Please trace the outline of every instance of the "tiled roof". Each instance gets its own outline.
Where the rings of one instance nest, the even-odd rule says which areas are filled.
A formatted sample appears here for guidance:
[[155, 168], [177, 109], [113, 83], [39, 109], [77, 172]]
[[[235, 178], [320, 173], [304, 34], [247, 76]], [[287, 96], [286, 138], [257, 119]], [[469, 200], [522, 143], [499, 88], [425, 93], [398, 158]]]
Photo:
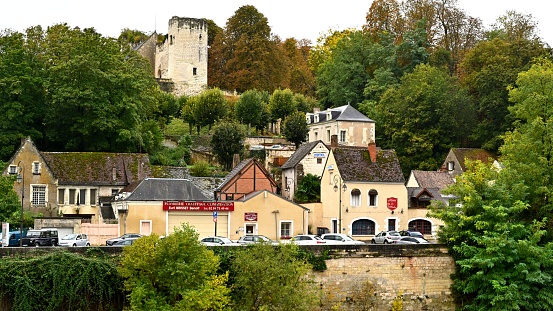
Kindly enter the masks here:
[[436, 188], [442, 190], [449, 186], [455, 183], [454, 179], [448, 172], [434, 171], [427, 171], [413, 170], [412, 172], [420, 188]]
[[493, 154], [483, 149], [471, 148], [453, 148], [452, 150], [459, 162], [461, 166], [463, 171], [466, 171], [465, 158], [474, 161], [479, 160], [483, 163], [488, 163], [490, 158], [494, 159], [495, 157]]
[[130, 201], [151, 201], [174, 200], [209, 200], [193, 183], [186, 179], [176, 179], [154, 178], [145, 178], [125, 200]]
[[405, 179], [402, 173], [398, 158], [393, 150], [385, 150], [377, 149], [377, 158], [375, 163], [371, 162], [368, 149], [363, 147], [336, 147], [333, 151], [339, 171], [344, 181], [373, 182], [399, 182], [404, 183]]
[[242, 161], [232, 169], [229, 173], [225, 178], [225, 179], [219, 186], [216, 190], [220, 190], [228, 181], [232, 180], [235, 176], [241, 172], [243, 168], [251, 162], [256, 160], [253, 158], [249, 158]]
[[292, 155], [281, 167], [281, 169], [286, 169], [295, 167], [299, 162], [305, 158], [305, 156], [318, 144], [323, 142], [319, 140], [320, 141], [317, 141], [305, 143], [299, 146], [299, 147]]
[[[148, 155], [135, 153], [113, 153], [91, 152], [40, 152], [42, 157], [60, 184], [102, 185], [120, 185], [124, 186], [147, 177], [151, 176]], [[114, 168], [115, 170], [115, 180], [114, 177]]]
[[[362, 113], [355, 109], [355, 108], [348, 104], [343, 106], [308, 114], [307, 115], [310, 119], [310, 124], [315, 123], [320, 123], [334, 121], [342, 121], [365, 122], [370, 122], [374, 123], [374, 121], [369, 118]], [[327, 120], [327, 112], [330, 111], [331, 115], [331, 120]], [[314, 122], [314, 115], [318, 115], [319, 122]]]
[[188, 179], [190, 176], [188, 168], [184, 167], [159, 166], [153, 166], [151, 167], [152, 173], [152, 177], [157, 178], [167, 178], [184, 179]]

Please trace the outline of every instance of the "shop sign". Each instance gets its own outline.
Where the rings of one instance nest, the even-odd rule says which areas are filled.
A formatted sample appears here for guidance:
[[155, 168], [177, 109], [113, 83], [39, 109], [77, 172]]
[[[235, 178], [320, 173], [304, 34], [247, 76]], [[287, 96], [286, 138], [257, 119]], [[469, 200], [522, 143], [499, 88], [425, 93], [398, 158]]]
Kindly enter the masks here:
[[234, 202], [197, 201], [163, 201], [163, 210], [166, 211], [234, 211]]
[[393, 197], [389, 197], [391, 198], [387, 198], [387, 208], [391, 210], [395, 210], [397, 208], [398, 204], [398, 199]]
[[244, 220], [247, 221], [251, 222], [256, 221], [258, 220], [257, 213], [253, 212], [248, 212], [244, 214]]
[[315, 153], [313, 154], [314, 158], [325, 158], [326, 156], [326, 154], [324, 153]]

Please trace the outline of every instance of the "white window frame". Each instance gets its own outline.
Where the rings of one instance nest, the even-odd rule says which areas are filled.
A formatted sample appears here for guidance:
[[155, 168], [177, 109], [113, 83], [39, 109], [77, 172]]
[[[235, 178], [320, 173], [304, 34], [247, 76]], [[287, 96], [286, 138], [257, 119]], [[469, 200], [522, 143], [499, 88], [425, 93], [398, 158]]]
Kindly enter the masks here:
[[339, 135], [339, 141], [340, 143], [344, 143], [346, 142], [347, 132], [346, 130], [340, 130]]
[[90, 206], [95, 206], [97, 205], [97, 201], [98, 189], [94, 188], [90, 188], [92, 189], [89, 189], [89, 194]]
[[14, 175], [18, 174], [17, 166], [15, 165], [10, 165], [8, 170], [8, 174], [10, 175]]
[[[288, 236], [286, 237], [291, 237], [293, 233], [293, 221], [289, 220], [281, 220], [279, 223], [279, 237]], [[287, 224], [289, 225], [288, 232], [288, 234], [283, 234], [283, 225], [284, 225]]]
[[[48, 200], [47, 192], [48, 193], [47, 185], [43, 184], [31, 184], [31, 205], [34, 206], [46, 206], [46, 203]], [[44, 189], [44, 191], [37, 191], [40, 189]]]
[[[143, 235], [151, 235], [153, 231], [152, 222], [152, 220], [140, 220], [140, 234]], [[142, 232], [142, 227], [143, 223], [149, 223], [150, 232], [147, 234]]]
[[[377, 207], [378, 205], [378, 195], [379, 195], [377, 190], [375, 189], [370, 189], [368, 193], [368, 206], [373, 207]], [[371, 205], [371, 196], [370, 191], [372, 191], [373, 190], [377, 192], [375, 196], [374, 194], [374, 205]]]
[[[350, 191], [350, 205], [353, 207], [360, 207], [362, 199], [361, 198], [361, 193], [359, 189], [355, 188]], [[353, 191], [354, 191], [358, 191], [360, 193], [355, 195], [354, 196]]]
[[37, 161], [34, 161], [32, 164], [32, 173], [35, 174], [40, 174], [41, 172], [41, 163]]
[[[66, 205], [67, 203], [65, 199], [67, 190], [66, 188], [58, 188], [58, 199], [57, 201], [59, 205]], [[60, 192], [63, 192], [61, 199], [60, 197]]]

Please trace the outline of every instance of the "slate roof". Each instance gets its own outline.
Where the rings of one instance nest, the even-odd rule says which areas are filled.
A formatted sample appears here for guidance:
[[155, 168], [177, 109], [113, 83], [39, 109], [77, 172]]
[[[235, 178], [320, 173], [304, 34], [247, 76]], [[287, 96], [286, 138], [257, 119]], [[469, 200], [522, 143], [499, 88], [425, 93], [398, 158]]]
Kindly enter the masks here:
[[[69, 185], [119, 185], [124, 186], [136, 181], [140, 180], [151, 175], [148, 156], [147, 154], [131, 153], [114, 153], [92, 152], [40, 152], [40, 154], [60, 184]], [[113, 172], [114, 167], [116, 171], [115, 178]]]
[[[355, 109], [350, 104], [338, 107], [329, 109], [331, 113], [331, 120], [327, 120], [326, 116], [328, 110], [321, 111], [314, 113], [306, 114], [310, 119], [310, 124], [316, 123], [320, 123], [336, 121], [341, 121], [364, 122], [369, 122], [374, 123], [375, 121], [370, 119], [362, 113]], [[319, 122], [314, 122], [314, 116], [315, 114], [319, 115]]]
[[474, 161], [479, 160], [483, 163], [488, 163], [490, 158], [495, 159], [495, 156], [491, 153], [483, 149], [471, 148], [452, 148], [452, 151], [459, 162], [463, 171], [466, 171], [465, 158]]
[[349, 182], [355, 181], [360, 182], [399, 182], [404, 183], [405, 181], [399, 162], [394, 150], [385, 150], [377, 149], [377, 158], [375, 163], [371, 162], [368, 149], [364, 147], [336, 147], [333, 151], [336, 162], [342, 178], [344, 181]]
[[454, 179], [448, 172], [436, 171], [427, 171], [413, 170], [412, 172], [413, 176], [416, 180], [420, 188], [436, 188], [442, 190], [451, 185], [455, 183]]
[[295, 167], [298, 164], [305, 158], [312, 149], [320, 143], [322, 143], [323, 142], [319, 140], [319, 141], [304, 143], [301, 145], [299, 147], [290, 157], [281, 167], [281, 169], [286, 169]]
[[203, 201], [209, 200], [193, 183], [186, 179], [176, 179], [154, 178], [147, 178], [142, 181], [130, 195], [124, 200], [129, 201], [152, 201], [175, 200], [188, 200], [192, 201], [196, 200]]

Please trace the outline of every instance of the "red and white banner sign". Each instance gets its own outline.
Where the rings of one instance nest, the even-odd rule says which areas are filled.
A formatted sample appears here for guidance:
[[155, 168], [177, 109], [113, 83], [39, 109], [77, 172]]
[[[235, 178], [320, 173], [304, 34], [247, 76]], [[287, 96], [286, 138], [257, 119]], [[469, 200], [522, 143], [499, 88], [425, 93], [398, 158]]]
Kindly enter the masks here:
[[230, 202], [200, 201], [163, 201], [163, 210], [166, 211], [234, 211], [234, 202]]
[[391, 198], [387, 198], [387, 208], [391, 210], [395, 210], [398, 206], [398, 199], [393, 197], [389, 197]]
[[257, 213], [253, 212], [246, 212], [248, 213], [244, 213], [244, 220], [252, 222], [253, 221], [257, 221], [258, 217]]

